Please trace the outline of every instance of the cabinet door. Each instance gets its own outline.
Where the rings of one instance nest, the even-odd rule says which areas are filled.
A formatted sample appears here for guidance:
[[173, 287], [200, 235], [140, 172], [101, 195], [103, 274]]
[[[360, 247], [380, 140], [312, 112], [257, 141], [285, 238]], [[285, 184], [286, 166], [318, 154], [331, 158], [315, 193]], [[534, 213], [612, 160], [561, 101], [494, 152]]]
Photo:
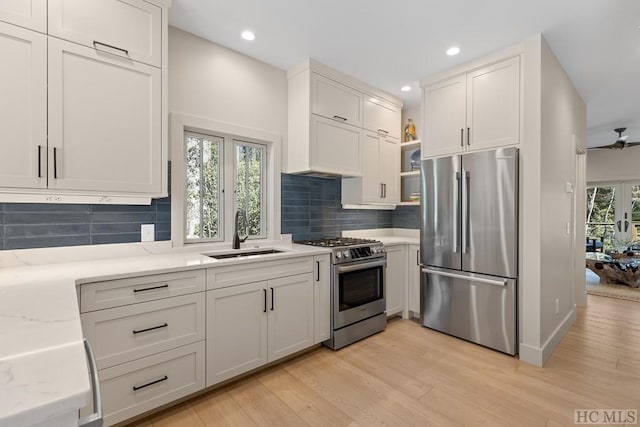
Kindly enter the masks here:
[[157, 67], [161, 67], [162, 8], [142, 0], [49, 0], [48, 13], [49, 35], [54, 36], [100, 50], [113, 55], [121, 55], [127, 58], [146, 63]]
[[215, 384], [265, 364], [267, 360], [267, 282], [262, 282], [230, 287], [207, 292], [207, 342], [207, 387]]
[[426, 158], [459, 153], [464, 151], [466, 142], [466, 75], [461, 75], [451, 79], [435, 84], [424, 89], [424, 138], [422, 146], [422, 157]]
[[57, 189], [128, 193], [159, 193], [161, 189], [161, 132], [161, 73], [159, 69], [89, 48], [49, 37], [49, 44], [49, 181], [49, 188]]
[[404, 306], [406, 263], [406, 246], [400, 246], [386, 247], [387, 261], [386, 276], [385, 280], [386, 298], [386, 314], [389, 316], [403, 312]]
[[27, 188], [46, 188], [47, 104], [47, 41], [44, 35], [0, 22], [0, 55], [2, 62], [0, 69], [0, 114], [2, 120], [0, 127], [0, 187]]
[[420, 312], [420, 284], [419, 245], [410, 245], [408, 249], [409, 250], [408, 259], [408, 268], [407, 272], [408, 276], [408, 310], [419, 316]]
[[314, 73], [311, 78], [312, 92], [312, 113], [334, 120], [356, 126], [362, 126], [362, 109], [363, 94], [356, 90], [343, 85], [339, 83], [321, 76]]
[[394, 105], [372, 97], [366, 97], [364, 104], [364, 128], [376, 132], [381, 132], [385, 133], [389, 136], [400, 139], [401, 135], [401, 117], [400, 108]]
[[47, 31], [47, 0], [4, 0], [0, 2], [0, 21], [6, 22], [26, 28], [44, 33]]
[[314, 329], [313, 325], [314, 319], [313, 309], [314, 287], [312, 274], [308, 273], [269, 281], [268, 340], [268, 361], [273, 361], [313, 345], [314, 337]]
[[379, 166], [380, 180], [384, 185], [382, 202], [389, 203], [395, 204], [400, 202], [400, 149], [399, 140], [388, 137], [384, 138], [381, 136], [379, 146]]
[[380, 142], [381, 138], [375, 133], [366, 132], [364, 136], [363, 149], [363, 164], [362, 187], [362, 202], [379, 203], [383, 200], [383, 187], [380, 175]]
[[362, 167], [361, 146], [363, 137], [362, 130], [328, 119], [312, 115], [311, 120], [311, 134], [310, 163], [311, 169], [315, 171], [350, 176], [362, 176]]
[[467, 113], [467, 126], [470, 130], [469, 141], [469, 150], [476, 150], [518, 144], [520, 139], [520, 75], [519, 56], [469, 73], [467, 79], [468, 108]]
[[331, 286], [330, 269], [330, 260], [329, 255], [314, 256], [315, 265], [314, 290], [314, 343], [320, 343], [330, 338], [331, 326], [330, 322], [331, 312], [330, 287]]

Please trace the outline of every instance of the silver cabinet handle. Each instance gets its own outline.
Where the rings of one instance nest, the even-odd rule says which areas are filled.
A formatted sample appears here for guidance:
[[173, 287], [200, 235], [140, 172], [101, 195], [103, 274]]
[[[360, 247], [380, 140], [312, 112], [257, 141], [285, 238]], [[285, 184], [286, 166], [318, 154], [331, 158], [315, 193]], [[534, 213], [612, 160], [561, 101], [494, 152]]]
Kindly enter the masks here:
[[347, 120], [347, 118], [341, 116], [335, 115], [332, 117], [337, 120], [340, 120], [346, 122]]
[[98, 373], [95, 356], [88, 340], [85, 337], [84, 342], [85, 350], [87, 354], [91, 375], [93, 408], [95, 412], [88, 416], [79, 420], [79, 427], [103, 427], [103, 414], [102, 399]]
[[474, 282], [482, 283], [497, 286], [504, 287], [508, 284], [508, 279], [500, 279], [496, 280], [485, 278], [477, 277], [462, 275], [429, 269], [430, 268], [422, 268], [421, 272], [425, 273], [432, 274], [458, 279]]
[[468, 127], [467, 130], [467, 144], [469, 147], [470, 143], [470, 127]]
[[460, 141], [461, 147], [464, 147], [464, 130], [465, 129], [461, 128]]
[[128, 56], [129, 54], [128, 50], [111, 45], [98, 41], [94, 40], [93, 42], [94, 48], [97, 48], [98, 45], [106, 47], [112, 49], [117, 50], [124, 53], [124, 54]]

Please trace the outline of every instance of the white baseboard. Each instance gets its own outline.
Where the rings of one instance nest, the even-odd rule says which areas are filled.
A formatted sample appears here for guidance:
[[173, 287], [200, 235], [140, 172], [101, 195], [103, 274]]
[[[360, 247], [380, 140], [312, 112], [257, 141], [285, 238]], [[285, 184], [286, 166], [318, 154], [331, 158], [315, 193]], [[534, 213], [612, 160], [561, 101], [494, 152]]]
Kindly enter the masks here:
[[519, 357], [522, 361], [541, 367], [543, 366], [576, 320], [576, 310], [575, 306], [562, 321], [546, 341], [540, 349], [536, 347], [521, 343], [519, 347]]

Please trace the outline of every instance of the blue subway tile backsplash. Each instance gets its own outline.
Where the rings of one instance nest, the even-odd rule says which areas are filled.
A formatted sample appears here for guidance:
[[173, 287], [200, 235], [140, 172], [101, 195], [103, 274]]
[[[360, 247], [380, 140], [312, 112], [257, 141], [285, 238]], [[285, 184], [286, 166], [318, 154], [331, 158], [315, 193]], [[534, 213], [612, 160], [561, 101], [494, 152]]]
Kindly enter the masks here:
[[[140, 225], [145, 224], [155, 224], [156, 241], [171, 240], [171, 196], [161, 199], [153, 200], [150, 206], [67, 204], [46, 204], [0, 203], [0, 250], [136, 242], [140, 242]], [[344, 230], [383, 228], [419, 228], [419, 208], [415, 206], [398, 206], [395, 211], [381, 210], [345, 210], [341, 208], [341, 182], [339, 178], [323, 178], [282, 174], [281, 189], [281, 230], [283, 234], [293, 234], [293, 241], [338, 236]]]
[[337, 178], [321, 178], [286, 174], [282, 174], [281, 179], [282, 194], [281, 229], [283, 234], [292, 234], [294, 241], [340, 236], [342, 230], [352, 230], [396, 227], [401, 228], [419, 228], [419, 208], [415, 206], [402, 206], [393, 211], [385, 210], [346, 210], [341, 208], [341, 180]]

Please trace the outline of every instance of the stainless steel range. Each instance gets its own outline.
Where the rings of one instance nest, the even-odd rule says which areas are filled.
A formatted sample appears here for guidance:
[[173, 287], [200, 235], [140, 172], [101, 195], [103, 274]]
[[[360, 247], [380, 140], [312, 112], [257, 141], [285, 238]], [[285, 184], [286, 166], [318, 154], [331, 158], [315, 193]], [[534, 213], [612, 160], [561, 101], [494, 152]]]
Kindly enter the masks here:
[[373, 240], [350, 238], [334, 238], [297, 242], [303, 244], [332, 248], [331, 262], [332, 266], [331, 285], [332, 314], [331, 318], [332, 332], [331, 338], [322, 344], [336, 350], [385, 329], [386, 325], [386, 305], [385, 288], [386, 254], [381, 242]]

